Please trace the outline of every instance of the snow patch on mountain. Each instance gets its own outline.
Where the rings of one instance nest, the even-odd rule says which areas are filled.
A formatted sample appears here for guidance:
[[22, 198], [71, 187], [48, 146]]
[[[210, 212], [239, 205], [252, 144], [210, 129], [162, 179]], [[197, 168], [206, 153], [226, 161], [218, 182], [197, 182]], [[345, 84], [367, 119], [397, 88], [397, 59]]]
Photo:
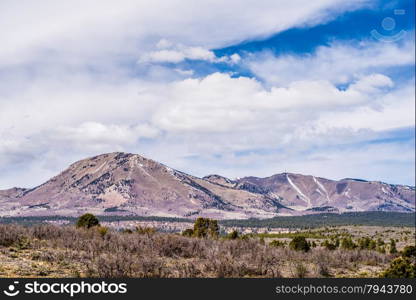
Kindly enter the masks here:
[[306, 200], [308, 204], [308, 208], [310, 208], [312, 207], [312, 203], [310, 198], [305, 195], [300, 189], [300, 188], [296, 186], [290, 178], [288, 174], [286, 174], [286, 177], [289, 183], [296, 191], [300, 196]]

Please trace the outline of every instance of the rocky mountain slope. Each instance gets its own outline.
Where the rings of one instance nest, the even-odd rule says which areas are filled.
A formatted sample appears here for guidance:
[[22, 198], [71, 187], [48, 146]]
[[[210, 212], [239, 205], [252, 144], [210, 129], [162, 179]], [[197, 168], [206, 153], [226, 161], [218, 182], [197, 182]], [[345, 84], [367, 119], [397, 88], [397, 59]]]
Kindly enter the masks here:
[[41, 185], [32, 189], [16, 188], [0, 191], [0, 216], [55, 215], [71, 215], [76, 216], [86, 212], [90, 212], [101, 215], [106, 214], [133, 214], [145, 216], [193, 217], [200, 216], [207, 216], [220, 219], [239, 218], [265, 218], [277, 215], [297, 215], [327, 211], [334, 212], [379, 210], [411, 212], [415, 210], [415, 188], [406, 186], [350, 179], [335, 181], [317, 177], [286, 173], [274, 175], [266, 178], [249, 177], [233, 180], [217, 175], [211, 175], [200, 178], [172, 169], [162, 164], [135, 154], [119, 153], [109, 153], [76, 162], [60, 174]]
[[286, 173], [282, 173], [265, 178], [248, 177], [237, 180], [235, 187], [256, 193], [263, 194], [275, 199], [279, 199], [281, 204], [296, 211], [336, 211], [344, 212], [345, 211], [379, 211], [377, 210], [408, 212], [415, 210], [415, 188], [402, 185], [391, 185], [386, 183], [366, 181], [357, 179], [343, 179], [339, 181], [335, 181], [317, 177]]

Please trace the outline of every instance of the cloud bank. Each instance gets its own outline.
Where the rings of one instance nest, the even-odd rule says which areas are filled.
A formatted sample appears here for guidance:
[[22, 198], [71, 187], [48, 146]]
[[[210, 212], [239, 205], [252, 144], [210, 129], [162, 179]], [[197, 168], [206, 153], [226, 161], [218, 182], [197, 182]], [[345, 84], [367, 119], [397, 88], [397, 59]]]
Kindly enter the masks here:
[[[150, 6], [137, 1], [121, 1], [115, 8], [111, 1], [40, 1], [35, 4], [31, 2], [2, 1], [0, 5], [0, 34], [3, 46], [0, 50], [0, 188], [38, 185], [76, 160], [100, 153], [114, 151], [128, 151], [142, 154], [187, 172], [202, 176], [208, 171], [232, 177], [248, 175], [264, 176], [286, 171], [325, 176], [330, 178], [359, 177], [411, 184], [414, 180], [414, 136], [410, 133], [414, 127], [414, 75], [399, 79], [394, 70], [414, 65], [414, 41], [410, 39], [388, 44], [364, 38], [360, 42], [334, 41], [307, 54], [292, 53], [277, 55], [271, 51], [217, 56], [213, 50], [253, 39], [262, 39], [290, 28], [305, 28], [331, 21], [341, 14], [354, 10], [373, 7], [373, 1], [292, 1], [283, 5], [278, 1], [214, 1], [200, 3], [179, 1], [156, 1]], [[233, 70], [245, 69], [249, 74], [238, 74]]]

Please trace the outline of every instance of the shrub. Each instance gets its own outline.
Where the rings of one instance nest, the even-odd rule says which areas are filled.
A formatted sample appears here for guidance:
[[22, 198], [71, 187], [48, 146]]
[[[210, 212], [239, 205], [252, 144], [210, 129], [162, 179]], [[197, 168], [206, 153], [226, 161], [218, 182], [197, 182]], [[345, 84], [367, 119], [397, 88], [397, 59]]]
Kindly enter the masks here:
[[[279, 277], [285, 275], [297, 277], [324, 277], [331, 276], [332, 269], [336, 275], [339, 269], [359, 270], [363, 264], [387, 268], [392, 256], [364, 250], [343, 250], [329, 251], [319, 248], [306, 253], [291, 250], [287, 247], [273, 247], [262, 245], [258, 240], [263, 236], [243, 235], [250, 238], [244, 242], [241, 238], [235, 240], [187, 238], [176, 234], [157, 232], [153, 234], [138, 234], [134, 231], [129, 234], [109, 229], [103, 239], [100, 235], [101, 226], [88, 230], [78, 230], [73, 226], [38, 225], [31, 227], [0, 224], [0, 254], [6, 254], [13, 258], [29, 257], [40, 266], [50, 265], [52, 272], [46, 276], [66, 276], [76, 270], [83, 277], [200, 277]], [[22, 248], [27, 247], [26, 242], [20, 237], [27, 237], [31, 251], [22, 256], [16, 246], [20, 239]], [[55, 273], [58, 267], [68, 268], [68, 272]], [[26, 275], [38, 275], [39, 268]], [[306, 246], [309, 239], [304, 235]], [[361, 276], [372, 276], [371, 272]], [[337, 242], [332, 238], [331, 243]]]
[[368, 247], [369, 250], [375, 250], [377, 245], [375, 241], [374, 240], [370, 240]]
[[281, 241], [277, 240], [273, 240], [273, 241], [269, 243], [269, 246], [274, 247], [284, 247], [285, 245], [285, 243]]
[[396, 243], [394, 239], [391, 239], [390, 244], [390, 254], [396, 254], [397, 252]]
[[352, 237], [346, 237], [341, 240], [340, 246], [342, 249], [351, 250], [357, 247], [357, 246], [353, 241], [351, 238]]
[[293, 240], [289, 243], [289, 247], [294, 250], [298, 251], [302, 251], [307, 252], [310, 250], [310, 247], [305, 237], [303, 236], [297, 236], [292, 239]]
[[7, 225], [5, 226], [1, 226], [0, 229], [0, 246], [6, 246], [6, 247], [10, 246], [19, 241], [19, 240], [21, 233], [21, 228], [17, 226], [13, 225]]
[[139, 234], [154, 234], [156, 231], [156, 229], [152, 227], [143, 227], [139, 226], [137, 227], [136, 228], [136, 232]]
[[378, 248], [377, 246], [377, 251], [380, 253], [385, 254], [386, 252], [385, 247], [383, 246], [379, 246]]
[[297, 262], [294, 267], [295, 271], [294, 274], [296, 278], [305, 278], [308, 272], [308, 271], [305, 265], [301, 262]]
[[241, 235], [240, 238], [241, 240], [245, 241], [249, 240], [252, 236], [249, 234], [243, 234], [245, 235]]
[[182, 236], [191, 237], [194, 235], [194, 230], [189, 228], [190, 229], [187, 229], [182, 232]]
[[326, 263], [322, 261], [318, 261], [316, 264], [315, 271], [315, 277], [331, 277], [330, 271]]
[[219, 227], [217, 221], [212, 219], [199, 217], [201, 218], [196, 219], [195, 224], [194, 222], [194, 227], [193, 232], [194, 230], [194, 236], [199, 237], [217, 237], [219, 234]]
[[219, 226], [217, 220], [210, 219], [209, 222], [209, 228], [208, 232], [211, 237], [218, 237], [219, 233]]
[[331, 251], [336, 249], [337, 247], [338, 246], [334, 243], [332, 243], [328, 240], [326, 240], [320, 244], [328, 250], [332, 250]]
[[19, 237], [17, 243], [16, 241], [15, 246], [18, 250], [22, 250], [29, 249], [31, 246], [29, 239], [25, 236], [20, 236], [22, 237]]
[[83, 215], [77, 220], [76, 227], [81, 228], [90, 228], [95, 226], [99, 226], [99, 220], [93, 214], [87, 213]]
[[406, 257], [398, 257], [392, 261], [388, 269], [383, 272], [380, 277], [387, 278], [415, 278], [416, 274], [416, 265], [410, 261], [410, 259]]
[[416, 247], [411, 245], [407, 246], [402, 250], [402, 256], [405, 257], [416, 257]]
[[377, 241], [377, 246], [380, 246], [378, 247], [384, 246], [385, 243], [384, 242], [381, 238], [378, 238]]
[[226, 237], [228, 239], [234, 240], [239, 238], [239, 234], [238, 231], [234, 230], [233, 231], [229, 233]]
[[363, 237], [358, 240], [358, 245], [361, 250], [368, 249], [369, 249], [370, 245], [371, 239], [367, 237]]
[[103, 237], [107, 234], [109, 229], [106, 227], [101, 227], [101, 226], [97, 228], [98, 233]]

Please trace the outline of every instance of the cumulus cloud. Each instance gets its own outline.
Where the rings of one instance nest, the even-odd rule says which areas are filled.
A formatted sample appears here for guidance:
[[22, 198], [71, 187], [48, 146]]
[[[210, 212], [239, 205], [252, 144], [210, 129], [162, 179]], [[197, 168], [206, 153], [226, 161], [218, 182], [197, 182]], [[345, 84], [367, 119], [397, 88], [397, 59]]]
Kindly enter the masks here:
[[[413, 126], [414, 98], [413, 82], [397, 83], [383, 68], [413, 64], [413, 43], [389, 44], [364, 43], [360, 45], [338, 44], [322, 47], [308, 56], [288, 56], [276, 57], [272, 54], [216, 56], [212, 50], [247, 40], [262, 38], [289, 28], [307, 26], [324, 22], [343, 12], [367, 5], [371, 1], [295, 0], [290, 2], [272, 1], [213, 1], [197, 3], [193, 1], [153, 1], [151, 6], [139, 1], [122, 1], [115, 7], [112, 1], [26, 1], [6, 1], [0, 1], [0, 35], [3, 39], [0, 52], [0, 188], [40, 184], [76, 160], [104, 152], [125, 151], [139, 153], [199, 176], [208, 172], [223, 173], [228, 176], [267, 175], [285, 170], [331, 177], [362, 173], [367, 178], [387, 173], [385, 165], [383, 170], [370, 171], [368, 166], [385, 158], [400, 165], [404, 162], [393, 157], [401, 153], [400, 147], [382, 145], [366, 148], [352, 146], [372, 138], [378, 138], [384, 131]], [[210, 69], [202, 75], [188, 64], [188, 60], [247, 66], [255, 76], [251, 78]], [[409, 163], [411, 146], [406, 145], [403, 160]], [[342, 155], [356, 160], [350, 170]], [[352, 145], [343, 149], [332, 149], [332, 145]], [[343, 90], [336, 87], [340, 83], [347, 83]], [[391, 178], [401, 178], [396, 171]], [[340, 169], [335, 167], [341, 159]], [[359, 155], [360, 151], [369, 155]]]
[[211, 132], [238, 131], [271, 126], [276, 122], [286, 122], [298, 125], [297, 117], [302, 117], [302, 122], [316, 118], [326, 111], [348, 111], [353, 108], [377, 102], [378, 98], [385, 88], [392, 87], [393, 83], [390, 78], [380, 74], [373, 74], [362, 78], [343, 91], [338, 89], [328, 81], [297, 81], [292, 83], [287, 87], [274, 87], [269, 90], [265, 89], [260, 82], [255, 79], [244, 77], [233, 78], [223, 73], [215, 73], [201, 79], [188, 79], [171, 84], [167, 89], [169, 99], [155, 114], [152, 119], [154, 124], [167, 131], [198, 131]]
[[[352, 84], [345, 90], [339, 90], [329, 81], [297, 81], [286, 87], [265, 88], [257, 79], [245, 77], [234, 77], [225, 73], [215, 73], [202, 78], [179, 80], [168, 84], [126, 79], [122, 84], [117, 82], [95, 82], [86, 78], [79, 81], [70, 77], [61, 84], [50, 80], [40, 81], [25, 93], [10, 94], [10, 101], [0, 102], [0, 128], [4, 128], [0, 145], [3, 169], [14, 167], [19, 160], [38, 160], [43, 157], [46, 162], [64, 152], [68, 160], [104, 152], [120, 150], [142, 153], [178, 168], [190, 171], [199, 164], [189, 162], [184, 158], [199, 157], [208, 162], [211, 156], [219, 155], [235, 163], [234, 170], [238, 170], [240, 164], [244, 165], [244, 159], [231, 159], [235, 152], [253, 151], [257, 149], [279, 149], [284, 152], [301, 151], [311, 146], [344, 141], [359, 141], [369, 134], [357, 138], [357, 130], [382, 130], [413, 125], [414, 121], [408, 116], [413, 97], [410, 82], [406, 89], [394, 90], [391, 79], [384, 75], [374, 74], [363, 77]], [[219, 159], [218, 164], [227, 165], [226, 159]], [[371, 108], [375, 102], [382, 108]], [[147, 139], [156, 140], [148, 146]], [[34, 101], [26, 101], [26, 97], [33, 97]], [[370, 117], [362, 121], [363, 114]], [[62, 162], [56, 166], [66, 166]]]

